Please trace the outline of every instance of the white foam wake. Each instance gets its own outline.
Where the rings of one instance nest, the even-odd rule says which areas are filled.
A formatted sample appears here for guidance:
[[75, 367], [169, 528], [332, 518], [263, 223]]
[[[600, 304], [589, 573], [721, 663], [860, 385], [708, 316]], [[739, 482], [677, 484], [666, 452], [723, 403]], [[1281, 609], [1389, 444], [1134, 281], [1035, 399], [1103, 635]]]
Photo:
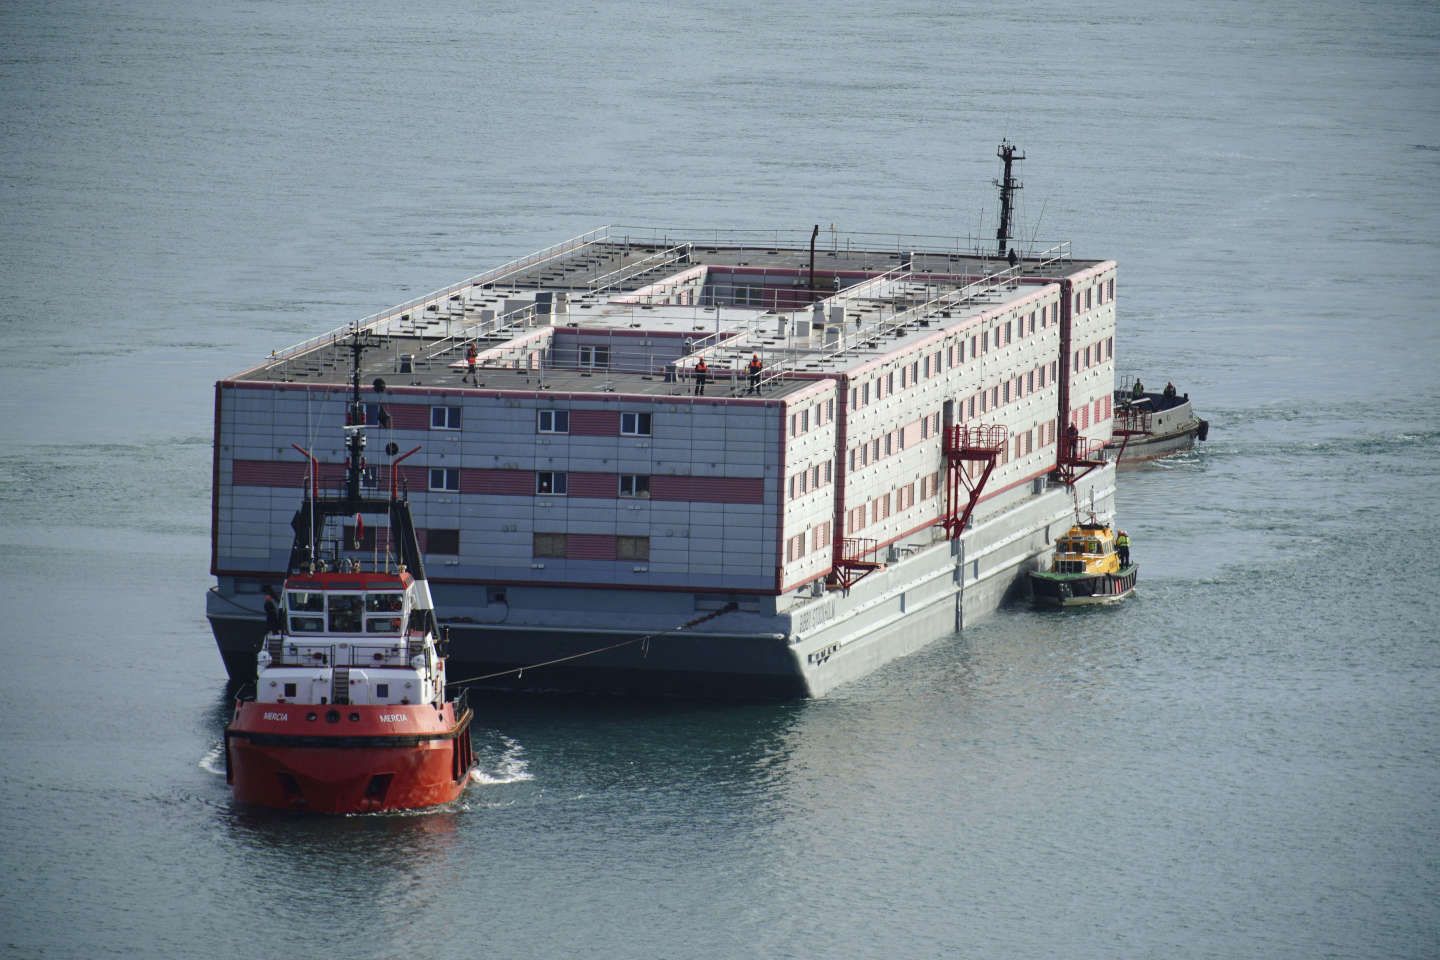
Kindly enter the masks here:
[[218, 741], [211, 748], [200, 760], [198, 766], [209, 773], [219, 776], [224, 776], [225, 772], [223, 760], [224, 756], [224, 741]]
[[528, 769], [528, 762], [525, 758], [523, 748], [517, 741], [502, 735], [499, 756], [492, 760], [482, 755], [476, 768], [471, 771], [472, 782], [490, 785], [504, 784], [532, 780], [533, 776]]

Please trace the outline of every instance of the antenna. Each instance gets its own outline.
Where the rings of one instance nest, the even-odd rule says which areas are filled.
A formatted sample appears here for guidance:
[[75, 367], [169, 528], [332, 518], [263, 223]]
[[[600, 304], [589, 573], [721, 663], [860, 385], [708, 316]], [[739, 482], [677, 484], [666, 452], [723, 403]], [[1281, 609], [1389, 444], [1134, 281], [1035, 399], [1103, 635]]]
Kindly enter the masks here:
[[1014, 192], [1022, 188], [1023, 184], [1012, 176], [1012, 161], [1025, 159], [1025, 155], [1006, 139], [1002, 139], [1002, 143], [997, 148], [997, 155], [1003, 162], [1003, 178], [991, 182], [1000, 189], [1000, 223], [997, 231], [998, 255], [1004, 257], [1007, 253], [1011, 227], [1011, 216]]

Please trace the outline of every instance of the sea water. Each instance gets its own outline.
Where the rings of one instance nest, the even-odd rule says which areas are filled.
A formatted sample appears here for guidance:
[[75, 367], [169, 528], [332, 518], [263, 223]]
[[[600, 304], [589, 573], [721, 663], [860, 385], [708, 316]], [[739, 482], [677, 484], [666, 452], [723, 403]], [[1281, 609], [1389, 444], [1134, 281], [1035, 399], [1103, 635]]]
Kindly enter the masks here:
[[[1440, 953], [1440, 771], [1437, 767], [1440, 397], [1434, 287], [1440, 271], [1440, 7], [1424, 3], [899, 4], [376, 4], [47, 3], [0, 6], [0, 605], [6, 643], [0, 679], [0, 954], [11, 956], [682, 957], [1430, 957]], [[1142, 569], [1139, 596], [1116, 608], [1070, 614], [1008, 609], [817, 702], [743, 705], [477, 698], [479, 769], [460, 801], [431, 814], [312, 819], [237, 809], [223, 781], [224, 672], [203, 615], [208, 576], [213, 384], [283, 346], [606, 222], [994, 236], [996, 144], [1005, 136], [1024, 149], [1018, 231], [1028, 240], [1072, 239], [1077, 256], [1117, 259], [1120, 373], [1190, 393], [1212, 431], [1196, 451], [1120, 476], [1119, 511]]]

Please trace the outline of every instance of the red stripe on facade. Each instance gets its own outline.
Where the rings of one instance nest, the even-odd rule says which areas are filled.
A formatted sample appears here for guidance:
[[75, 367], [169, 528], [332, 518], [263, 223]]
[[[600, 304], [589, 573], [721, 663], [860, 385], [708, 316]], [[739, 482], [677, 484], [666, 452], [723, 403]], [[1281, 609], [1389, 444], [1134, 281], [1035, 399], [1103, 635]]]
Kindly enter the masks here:
[[[310, 466], [304, 461], [269, 461], [235, 460], [232, 466], [233, 485], [284, 487], [300, 488], [305, 484]], [[322, 487], [343, 482], [344, 465], [323, 463], [319, 467]]]
[[762, 504], [764, 495], [762, 478], [738, 478], [653, 475], [650, 480], [650, 494], [652, 500], [705, 502], [739, 504]]
[[[741, 504], [763, 504], [763, 480], [759, 478], [694, 477], [656, 475], [650, 478], [650, 497], [655, 500]], [[474, 468], [460, 468], [460, 494], [534, 496], [536, 491], [535, 471]], [[232, 485], [237, 486], [302, 488], [306, 480], [309, 465], [303, 461], [267, 461], [237, 460], [233, 462]], [[618, 495], [618, 474], [605, 472], [572, 472], [567, 475], [567, 496], [600, 499], [616, 499]], [[430, 467], [406, 465], [399, 466], [401, 480], [413, 492], [428, 490]], [[322, 491], [338, 489], [344, 478], [344, 464], [322, 462], [320, 469]], [[379, 479], [388, 487], [388, 464], [378, 469]]]
[[401, 430], [428, 430], [430, 426], [430, 407], [416, 404], [396, 404], [384, 403], [384, 408], [390, 415], [393, 428]]
[[613, 560], [617, 558], [617, 539], [615, 535], [595, 534], [571, 534], [566, 535], [566, 559], [593, 560]]
[[471, 468], [461, 469], [460, 484], [460, 492], [468, 494], [493, 494], [502, 495], [533, 496], [536, 491], [536, 481], [535, 474], [529, 471]]
[[599, 498], [614, 499], [618, 493], [618, 480], [616, 474], [595, 472], [570, 472], [568, 476], [568, 495], [572, 497]]
[[570, 411], [570, 431], [571, 435], [592, 436], [615, 436], [619, 434], [619, 412], [612, 410], [587, 410], [579, 409]]

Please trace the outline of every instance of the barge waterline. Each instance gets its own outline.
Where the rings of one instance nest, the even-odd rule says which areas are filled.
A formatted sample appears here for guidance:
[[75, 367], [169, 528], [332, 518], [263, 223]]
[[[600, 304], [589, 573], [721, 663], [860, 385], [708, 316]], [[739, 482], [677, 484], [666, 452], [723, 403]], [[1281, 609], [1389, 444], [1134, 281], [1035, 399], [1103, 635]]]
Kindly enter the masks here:
[[[838, 234], [811, 254], [811, 236], [677, 240], [675, 232], [604, 228], [353, 325], [372, 341], [363, 377], [372, 445], [367, 483], [408, 487], [437, 605], [448, 614], [450, 676], [464, 680], [562, 659], [563, 663], [487, 679], [503, 688], [725, 698], [817, 696], [965, 626], [1015, 595], [1069, 523], [1077, 496], [1112, 514], [1115, 470], [1097, 454], [1111, 430], [1115, 312], [1115, 263], [1073, 260], [1065, 243], [1007, 261], [948, 241], [912, 239], [890, 247]], [[343, 381], [340, 334], [306, 342], [217, 385], [212, 573], [207, 613], [231, 678], [242, 681], [264, 629], [259, 589], [285, 568], [294, 499], [309, 466], [284, 438], [329, 435]], [[389, 532], [382, 526], [347, 532], [344, 548], [359, 559], [383, 554]], [[335, 483], [337, 453], [318, 445], [320, 484]], [[725, 609], [689, 630], [675, 627]]]

